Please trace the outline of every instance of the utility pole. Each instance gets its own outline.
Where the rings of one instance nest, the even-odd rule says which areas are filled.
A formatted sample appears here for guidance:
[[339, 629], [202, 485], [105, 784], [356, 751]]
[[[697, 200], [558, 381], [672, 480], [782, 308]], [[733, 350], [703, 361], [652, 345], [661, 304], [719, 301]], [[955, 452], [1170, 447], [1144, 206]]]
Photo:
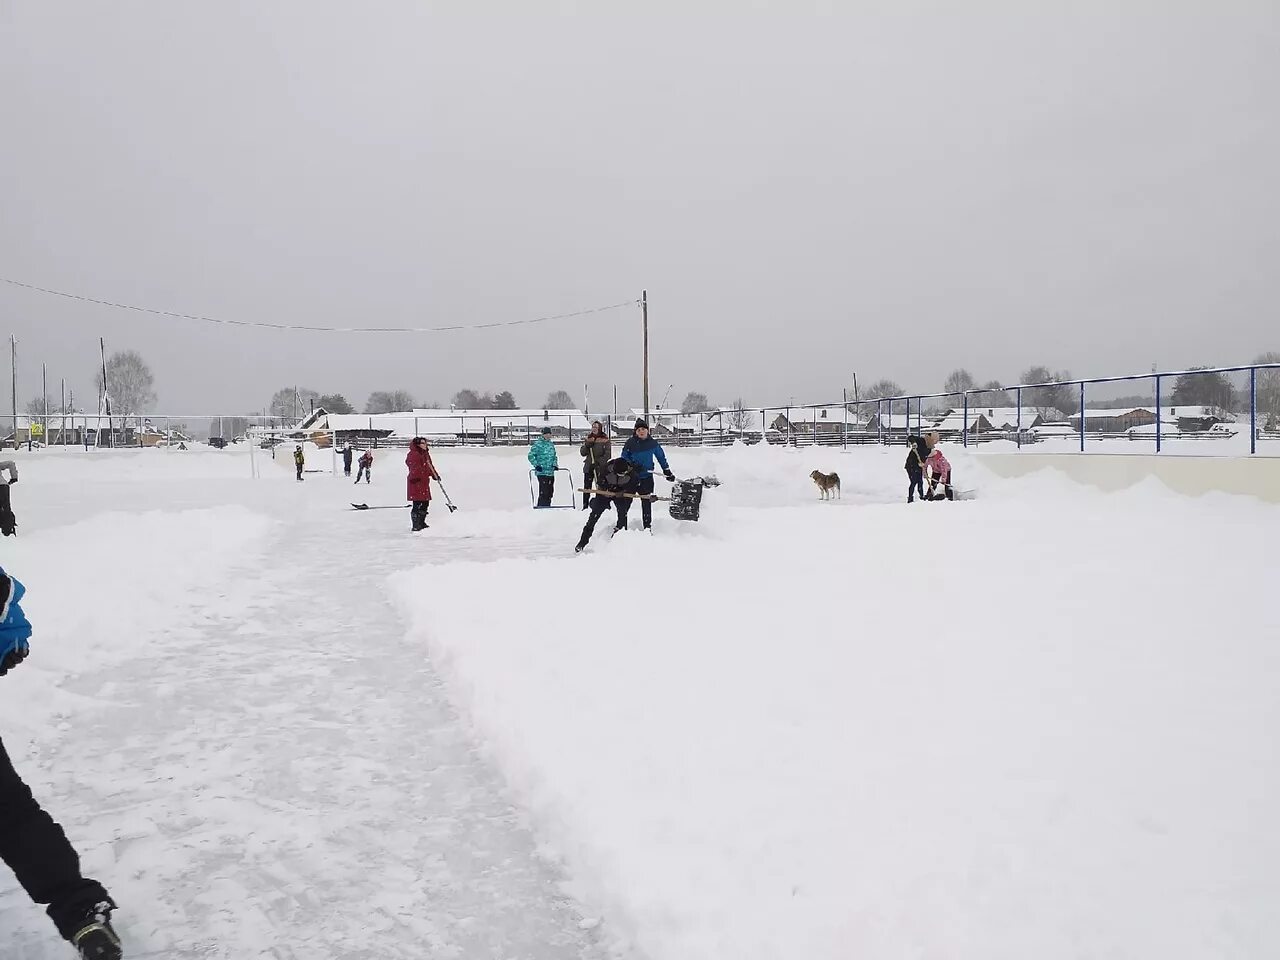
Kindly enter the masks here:
[[66, 417], [67, 411], [65, 378], [61, 379], [61, 405], [60, 409], [61, 415], [61, 426], [60, 437], [61, 445], [66, 446]]
[[[105, 360], [105, 341], [100, 336], [100, 353], [102, 369], [102, 400], [108, 422], [108, 446], [114, 446], [113, 426], [107, 378], [107, 370]], [[100, 435], [96, 446], [102, 446]]]
[[641, 302], [642, 308], [643, 334], [643, 407], [646, 420], [648, 420], [649, 414], [649, 341], [647, 299], [647, 291], [642, 291], [642, 298]]
[[18, 446], [17, 424], [16, 401], [16, 337], [11, 334], [11, 367], [12, 407], [13, 431], [14, 449], [16, 450]]
[[42, 363], [42, 394], [44, 410], [44, 426], [42, 437], [42, 441], [47, 448], [49, 441], [49, 400], [47, 390], [47, 375], [46, 364]]

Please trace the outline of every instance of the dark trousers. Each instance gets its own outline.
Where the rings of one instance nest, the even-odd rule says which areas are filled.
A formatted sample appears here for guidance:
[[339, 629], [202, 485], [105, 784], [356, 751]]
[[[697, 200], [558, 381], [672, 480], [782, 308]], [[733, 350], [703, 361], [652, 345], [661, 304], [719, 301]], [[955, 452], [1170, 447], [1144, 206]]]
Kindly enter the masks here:
[[632, 500], [625, 497], [609, 497], [597, 495], [592, 498], [590, 505], [590, 514], [581, 534], [578, 546], [585, 547], [590, 539], [602, 514], [612, 506], [618, 512], [614, 530], [627, 529], [627, 519]]
[[923, 470], [919, 469], [914, 470], [908, 469], [909, 484], [908, 489], [908, 502], [913, 502], [917, 490], [922, 501], [925, 497], [923, 486]]
[[547, 507], [551, 506], [553, 497], [555, 476], [553, 474], [548, 476], [538, 475], [539, 494], [537, 504], [538, 507]]
[[[650, 474], [640, 479], [635, 492], [642, 495], [653, 495], [655, 488], [654, 476]], [[650, 529], [652, 524], [652, 512], [653, 500], [645, 499], [640, 501], [641, 506], [643, 529]]]
[[303, 465], [299, 463], [295, 463], [297, 480], [303, 480]]
[[27, 786], [15, 771], [4, 747], [0, 741], [0, 858], [13, 872], [19, 882], [34, 902], [47, 906], [48, 914], [65, 939], [76, 933], [86, 914], [97, 904], [109, 898], [99, 882], [81, 877], [79, 858], [60, 826], [38, 805]]
[[411, 514], [412, 530], [417, 531], [426, 528], [426, 519], [428, 514], [430, 501], [414, 501], [412, 505]]
[[[931, 500], [938, 500], [942, 499], [953, 500], [954, 496], [953, 488], [951, 482], [951, 473], [949, 472], [944, 476], [931, 478], [928, 489], [927, 499]], [[936, 493], [938, 486], [942, 486], [944, 491], [941, 495]]]
[[583, 509], [589, 509], [592, 494], [586, 491], [595, 487], [596, 473], [594, 465], [589, 461], [584, 464], [583, 473], [583, 484], [584, 488], [583, 499]]
[[359, 483], [362, 478], [369, 482], [371, 479], [371, 467], [366, 468], [365, 466], [361, 465], [357, 472], [356, 483]]
[[352, 464], [350, 460], [344, 460], [344, 475], [350, 478]]

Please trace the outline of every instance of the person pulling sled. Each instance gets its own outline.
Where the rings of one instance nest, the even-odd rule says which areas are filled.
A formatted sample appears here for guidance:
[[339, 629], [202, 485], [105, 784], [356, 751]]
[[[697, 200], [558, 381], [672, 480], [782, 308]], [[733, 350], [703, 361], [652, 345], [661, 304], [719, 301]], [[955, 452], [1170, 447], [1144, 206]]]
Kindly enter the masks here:
[[407, 498], [412, 503], [411, 518], [411, 531], [417, 532], [427, 528], [426, 518], [428, 514], [431, 497], [430, 481], [434, 478], [438, 483], [441, 479], [433, 463], [429, 450], [428, 441], [423, 437], [417, 437], [412, 442], [405, 460], [408, 469]]
[[[109, 920], [116, 905], [100, 882], [82, 876], [78, 855], [61, 827], [37, 802], [15, 768], [0, 740], [0, 859], [12, 870], [19, 883], [34, 902], [42, 905], [61, 936], [75, 948], [81, 960], [121, 960], [121, 943]], [[26, 588], [0, 568], [0, 676], [4, 676], [27, 658], [32, 629], [20, 606]]]
[[551, 440], [552, 432], [551, 427], [543, 427], [539, 439], [533, 443], [529, 450], [527, 457], [533, 471], [537, 478], [539, 490], [536, 508], [551, 508], [554, 492], [555, 473], [558, 468], [558, 460], [555, 447]]
[[[583, 551], [589, 542], [601, 515], [612, 506], [617, 514], [614, 532], [627, 528], [629, 511], [632, 501], [639, 492], [639, 477], [635, 464], [621, 457], [610, 461], [603, 468], [590, 503], [590, 513], [575, 549], [579, 553]], [[642, 505], [651, 502], [642, 499]]]

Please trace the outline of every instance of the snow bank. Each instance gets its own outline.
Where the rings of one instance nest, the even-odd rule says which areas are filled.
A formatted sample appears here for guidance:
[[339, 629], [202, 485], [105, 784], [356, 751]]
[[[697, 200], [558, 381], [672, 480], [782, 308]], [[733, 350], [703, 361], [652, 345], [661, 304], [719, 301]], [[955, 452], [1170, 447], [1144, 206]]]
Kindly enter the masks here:
[[[1274, 570], [1266, 537], [1280, 511], [1239, 497], [1178, 498], [1154, 482], [1108, 497], [1054, 477], [992, 482], [964, 455], [952, 461], [984, 482], [982, 500], [907, 507], [899, 454], [733, 449], [671, 453], [680, 475], [716, 469], [726, 486], [709, 494], [707, 524], [660, 523], [659, 535], [623, 534], [581, 558], [460, 563], [397, 574], [391, 581], [413, 629], [445, 671], [457, 698], [572, 873], [577, 894], [654, 960], [774, 958], [1016, 958], [1265, 956], [1280, 950], [1280, 835], [1270, 821], [1280, 798], [1280, 704], [1280, 609], [1267, 602]], [[806, 476], [813, 467], [842, 471], [846, 501], [820, 505]]]
[[[217, 576], [264, 538], [271, 521], [240, 506], [213, 509], [136, 514], [106, 513], [50, 530], [39, 530], [5, 542], [4, 568], [28, 587], [23, 606], [34, 627], [31, 657], [17, 670], [0, 680], [0, 727], [11, 752], [21, 753], [22, 730], [42, 739], [58, 717], [75, 706], [74, 699], [59, 692], [59, 684], [78, 674], [105, 673], [124, 660], [148, 655], [161, 632], [171, 637], [190, 628], [191, 594], [223, 596], [226, 603], [233, 603]], [[25, 475], [14, 496], [31, 486]]]

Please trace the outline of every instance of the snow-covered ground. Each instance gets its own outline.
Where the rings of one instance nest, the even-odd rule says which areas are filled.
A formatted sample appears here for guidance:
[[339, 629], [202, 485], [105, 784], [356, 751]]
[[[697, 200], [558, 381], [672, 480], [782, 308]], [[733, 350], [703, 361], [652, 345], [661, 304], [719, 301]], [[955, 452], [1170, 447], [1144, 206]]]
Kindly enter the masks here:
[[[120, 924], [136, 955], [175, 958], [765, 958], [1264, 957], [1280, 952], [1279, 750], [1280, 612], [1271, 600], [1277, 508], [1244, 497], [1178, 497], [1154, 483], [1107, 496], [1048, 472], [1012, 482], [986, 476], [980, 458], [949, 448], [960, 485], [978, 490], [974, 502], [905, 506], [901, 451], [744, 448], [671, 451], [678, 474], [718, 473], [699, 525], [675, 523], [659, 508], [656, 537], [631, 531], [572, 556], [581, 513], [531, 510], [522, 450], [438, 450], [437, 463], [460, 512], [434, 507], [426, 535], [409, 535], [407, 510], [353, 512], [350, 501], [395, 505], [404, 497], [402, 454], [380, 455], [373, 484], [354, 487], [319, 473], [298, 485], [286, 460], [252, 480], [245, 451], [40, 452], [23, 458], [15, 500], [22, 537], [3, 543], [3, 565], [28, 584], [34, 657], [0, 683], [0, 733], [18, 765], [122, 904]], [[24, 960], [65, 957], [40, 912], [0, 877], [0, 932]], [[814, 468], [842, 473], [844, 500], [821, 504], [807, 475]]]

